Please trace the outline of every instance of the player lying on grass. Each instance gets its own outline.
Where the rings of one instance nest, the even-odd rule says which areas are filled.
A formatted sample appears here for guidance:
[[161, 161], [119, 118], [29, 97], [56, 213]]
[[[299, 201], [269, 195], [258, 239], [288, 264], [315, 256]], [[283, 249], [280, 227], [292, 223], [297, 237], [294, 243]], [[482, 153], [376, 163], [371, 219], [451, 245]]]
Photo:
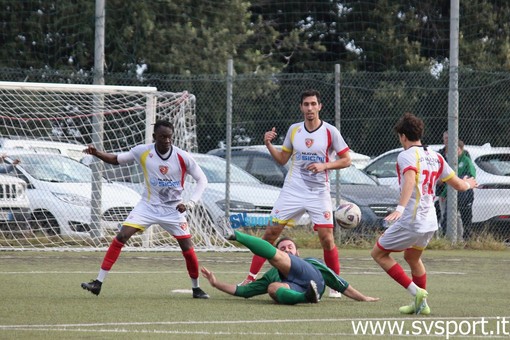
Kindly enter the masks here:
[[225, 236], [228, 240], [236, 240], [251, 250], [254, 254], [266, 258], [273, 267], [260, 278], [243, 286], [234, 284], [225, 283], [217, 280], [213, 272], [204, 267], [201, 268], [202, 275], [208, 279], [212, 287], [231, 295], [248, 298], [258, 295], [267, 294], [277, 303], [291, 305], [299, 303], [318, 303], [323, 294], [326, 286], [342, 293], [348, 297], [360, 301], [378, 301], [379, 298], [369, 297], [356, 290], [319, 260], [314, 258], [300, 258], [296, 245], [291, 238], [283, 238], [278, 241], [275, 247], [265, 240], [233, 230], [229, 228]]

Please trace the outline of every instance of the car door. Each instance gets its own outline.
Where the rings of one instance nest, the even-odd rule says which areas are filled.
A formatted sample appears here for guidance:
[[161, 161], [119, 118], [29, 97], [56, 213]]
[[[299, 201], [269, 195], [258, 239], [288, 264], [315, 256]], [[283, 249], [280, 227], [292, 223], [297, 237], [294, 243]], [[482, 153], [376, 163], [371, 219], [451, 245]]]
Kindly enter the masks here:
[[258, 153], [250, 153], [245, 152], [232, 154], [232, 162], [248, 172], [264, 183], [275, 186], [282, 187], [285, 179], [286, 171], [285, 167], [281, 166], [274, 161], [270, 154]]
[[389, 185], [393, 187], [398, 189], [398, 178], [396, 169], [397, 159], [399, 151], [395, 151], [395, 152], [385, 155], [374, 161], [366, 167], [363, 171], [369, 175], [374, 177], [378, 180], [380, 184], [385, 185]]

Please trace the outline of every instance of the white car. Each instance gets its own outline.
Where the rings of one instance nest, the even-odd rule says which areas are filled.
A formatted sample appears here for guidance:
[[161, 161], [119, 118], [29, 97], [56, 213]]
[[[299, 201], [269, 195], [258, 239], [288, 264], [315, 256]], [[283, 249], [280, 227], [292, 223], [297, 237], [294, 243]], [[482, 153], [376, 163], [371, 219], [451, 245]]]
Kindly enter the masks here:
[[29, 228], [30, 216], [30, 205], [27, 193], [27, 183], [16, 177], [5, 174], [0, 174], [0, 231], [18, 232]]
[[60, 154], [72, 158], [76, 160], [80, 160], [87, 156], [83, 151], [86, 147], [85, 145], [74, 143], [69, 143], [40, 139], [29, 139], [9, 138], [0, 138], [0, 147], [6, 149], [14, 149], [31, 150], [38, 153], [45, 153]]
[[[485, 144], [481, 146], [469, 145], [465, 145], [464, 149], [469, 153], [476, 169], [476, 179], [479, 185], [474, 191], [473, 214], [473, 224], [483, 225], [487, 223], [493, 226], [499, 226], [502, 231], [506, 231], [506, 235], [510, 236], [510, 206], [509, 202], [510, 194], [510, 147], [493, 147], [489, 144]], [[398, 180], [396, 170], [396, 163], [398, 154], [404, 149], [399, 148], [388, 151], [373, 159], [363, 170], [368, 174], [378, 179], [381, 184], [393, 186], [398, 188]], [[443, 147], [443, 145], [430, 145], [431, 149], [437, 151]]]
[[[15, 159], [19, 159], [20, 163], [15, 167], [16, 175], [27, 183], [27, 195], [29, 199], [31, 212], [39, 227], [47, 235], [68, 235], [79, 234], [84, 235], [91, 232], [91, 209], [92, 175], [90, 168], [71, 158], [51, 153], [43, 153], [25, 150], [14, 149], [5, 151], [8, 155], [6, 161], [11, 162]], [[104, 179], [102, 183], [100, 227], [101, 233], [106, 230], [116, 230], [137, 203], [141, 197], [137, 192], [122, 185], [110, 182]]]

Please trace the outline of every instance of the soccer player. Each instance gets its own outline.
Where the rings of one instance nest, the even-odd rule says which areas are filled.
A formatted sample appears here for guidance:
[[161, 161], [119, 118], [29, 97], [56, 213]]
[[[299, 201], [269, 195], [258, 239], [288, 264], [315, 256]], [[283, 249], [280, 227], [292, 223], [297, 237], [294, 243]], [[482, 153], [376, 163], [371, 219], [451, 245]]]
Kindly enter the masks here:
[[[81, 287], [96, 295], [100, 293], [102, 284], [111, 268], [118, 258], [123, 247], [132, 235], [148, 228], [153, 224], [158, 224], [176, 239], [182, 251], [188, 273], [191, 279], [193, 298], [206, 299], [210, 297], [199, 287], [199, 264], [193, 246], [185, 212], [195, 206], [195, 202], [199, 200], [207, 184], [207, 178], [199, 166], [189, 153], [177, 147], [172, 144], [174, 127], [170, 122], [159, 120], [154, 125], [153, 138], [155, 142], [151, 144], [134, 146], [130, 151], [118, 154], [111, 154], [97, 150], [94, 146], [90, 145], [84, 152], [97, 157], [107, 163], [115, 165], [136, 162], [142, 167], [145, 175], [145, 188], [140, 201], [130, 213], [120, 230], [110, 245], [104, 257], [97, 279], [87, 283], [82, 283]], [[196, 185], [189, 201], [185, 203], [181, 202], [186, 174], [190, 174], [196, 181]]]
[[[424, 131], [424, 122], [412, 113], [405, 113], [397, 122], [394, 129], [404, 150], [397, 157], [397, 170], [401, 195], [396, 210], [387, 216], [385, 220], [394, 222], [377, 241], [371, 252], [373, 259], [386, 271], [388, 275], [405, 288], [414, 298], [414, 302], [409, 305], [400, 307], [399, 311], [404, 314], [430, 314], [430, 309], [426, 300], [428, 293], [426, 289], [426, 270], [421, 258], [422, 252], [428, 244], [438, 227], [434, 202], [436, 183], [439, 180], [459, 191], [466, 191], [477, 186], [476, 180], [472, 178], [459, 178], [441, 155], [421, 143]], [[409, 277], [391, 255], [390, 253], [404, 251], [404, 258], [410, 267], [412, 278]]]
[[[285, 164], [291, 159], [291, 166], [286, 176], [284, 185], [271, 213], [272, 220], [266, 229], [262, 238], [273, 244], [286, 226], [293, 226], [298, 219], [307, 211], [310, 216], [314, 229], [318, 234], [323, 251], [324, 261], [336, 274], [340, 274], [340, 265], [337, 247], [334, 242], [332, 205], [330, 191], [329, 170], [345, 168], [351, 165], [351, 160], [348, 146], [338, 130], [333, 126], [321, 120], [319, 114], [322, 107], [320, 93], [315, 90], [306, 90], [301, 95], [300, 109], [303, 115], [304, 121], [292, 124], [288, 130], [281, 151], [272, 145], [272, 141], [278, 136], [274, 127], [264, 135], [264, 142], [272, 156], [279, 164]], [[252, 260], [248, 276], [241, 284], [246, 284], [254, 280], [265, 262], [265, 258], [255, 255]], [[330, 296], [337, 297], [342, 296], [331, 290]]]
[[380, 299], [366, 296], [355, 289], [320, 261], [314, 258], [300, 258], [297, 246], [291, 238], [282, 238], [277, 242], [275, 247], [265, 240], [236, 231], [230, 231], [226, 238], [236, 240], [250, 249], [254, 254], [266, 258], [273, 267], [260, 278], [245, 285], [240, 285], [225, 283], [217, 280], [213, 272], [204, 267], [201, 268], [202, 275], [209, 280], [211, 285], [219, 290], [232, 295], [247, 298], [268, 293], [275, 303], [291, 305], [299, 303], [318, 303], [323, 294], [326, 286], [338, 291], [355, 300], [372, 302]]

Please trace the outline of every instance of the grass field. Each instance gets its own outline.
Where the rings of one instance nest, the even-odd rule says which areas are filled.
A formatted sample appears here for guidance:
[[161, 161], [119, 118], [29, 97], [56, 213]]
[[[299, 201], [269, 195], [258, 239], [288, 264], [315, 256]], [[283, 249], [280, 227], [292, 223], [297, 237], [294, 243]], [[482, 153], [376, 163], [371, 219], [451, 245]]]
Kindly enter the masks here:
[[[510, 338], [510, 325], [504, 323], [510, 320], [510, 251], [432, 250], [426, 252], [424, 258], [428, 271], [429, 304], [432, 310], [431, 316], [400, 315], [397, 307], [412, 302], [408, 293], [381, 270], [370, 257], [368, 249], [340, 249], [342, 276], [358, 289], [368, 295], [381, 297], [381, 301], [374, 303], [357, 302], [347, 298], [331, 299], [325, 295], [320, 303], [315, 305], [305, 304], [293, 306], [276, 305], [266, 296], [248, 299], [233, 297], [212, 289], [204, 278], [201, 287], [212, 296], [209, 300], [192, 299], [189, 282], [181, 253], [170, 252], [152, 253], [124, 252], [105, 281], [101, 294], [97, 297], [81, 289], [80, 283], [95, 278], [104, 253], [40, 252], [0, 252], [0, 339], [197, 339], [253, 339], [283, 337], [301, 339], [317, 338], [396, 339], [415, 337], [422, 339], [466, 338]], [[248, 252], [236, 253], [197, 253], [201, 264], [213, 270], [219, 279], [230, 282], [238, 282], [244, 279], [251, 257]], [[367, 335], [355, 335], [354, 326], [385, 327], [382, 331], [367, 329]], [[321, 251], [316, 249], [301, 249], [301, 255], [322, 257]], [[401, 327], [400, 336], [393, 335], [389, 327]], [[402, 262], [401, 253], [396, 257]]]

